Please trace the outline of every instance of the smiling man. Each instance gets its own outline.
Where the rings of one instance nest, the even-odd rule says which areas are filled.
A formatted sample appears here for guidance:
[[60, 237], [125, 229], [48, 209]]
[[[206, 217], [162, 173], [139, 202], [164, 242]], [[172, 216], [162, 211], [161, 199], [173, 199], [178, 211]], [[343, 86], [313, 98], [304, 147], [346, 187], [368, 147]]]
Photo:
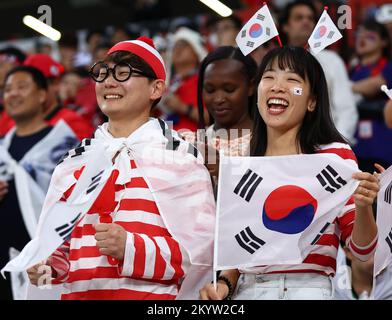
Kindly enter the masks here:
[[[62, 122], [53, 127], [46, 123], [43, 116], [44, 108], [47, 97], [47, 82], [43, 74], [36, 68], [24, 66], [20, 66], [10, 70], [5, 79], [4, 94], [4, 104], [6, 112], [15, 122], [15, 128], [10, 130], [0, 143], [0, 208], [3, 231], [0, 235], [0, 264], [4, 265], [9, 259], [9, 251], [11, 247], [20, 250], [33, 237], [45, 194], [47, 190], [52, 173], [57, 163], [66, 151], [76, 145], [78, 141], [70, 128]], [[0, 299], [11, 299], [11, 294], [10, 282], [0, 279]]]
[[[65, 283], [65, 290], [61, 299], [175, 299], [187, 278], [191, 265], [211, 264], [214, 217], [214, 201], [209, 174], [195, 148], [184, 141], [161, 120], [149, 118], [151, 108], [158, 103], [165, 89], [166, 72], [162, 59], [149, 38], [141, 37], [136, 40], [120, 42], [112, 47], [104, 61], [95, 62], [90, 73], [96, 84], [97, 103], [109, 121], [98, 128], [93, 139], [84, 140], [81, 146], [70, 153], [57, 168], [53, 176], [53, 183], [47, 196], [52, 199], [57, 190], [62, 191], [54, 198], [59, 202], [67, 202], [72, 209], [73, 190], [91, 178], [93, 182], [101, 180], [102, 190], [91, 202], [90, 209], [77, 223], [70, 237], [51, 256], [47, 262], [51, 269], [54, 282]], [[96, 176], [84, 174], [98, 167], [101, 159], [109, 159], [105, 163], [109, 178], [101, 178], [101, 172]], [[37, 284], [41, 275], [36, 265], [28, 270], [31, 283]], [[198, 288], [190, 285], [191, 290], [196, 294]]]

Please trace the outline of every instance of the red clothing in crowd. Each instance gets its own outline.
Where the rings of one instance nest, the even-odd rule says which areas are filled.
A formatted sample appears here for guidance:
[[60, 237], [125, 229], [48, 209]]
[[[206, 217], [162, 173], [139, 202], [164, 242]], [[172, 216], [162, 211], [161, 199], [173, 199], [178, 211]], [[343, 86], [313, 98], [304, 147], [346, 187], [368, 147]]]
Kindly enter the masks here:
[[[85, 138], [91, 137], [94, 131], [93, 127], [83, 118], [75, 112], [66, 108], [58, 106], [49, 114], [45, 118], [46, 122], [51, 125], [55, 125], [58, 121], [62, 119], [68, 124], [80, 141]], [[15, 123], [13, 119], [4, 111], [0, 114], [0, 136], [4, 136], [8, 131], [14, 127]]]
[[[195, 73], [182, 79], [178, 89], [174, 92], [183, 103], [187, 105], [191, 105], [192, 107], [197, 109], [197, 89], [198, 75], [199, 74]], [[179, 121], [173, 123], [173, 129], [177, 131], [181, 129], [188, 129], [192, 131], [197, 131], [198, 124], [190, 118], [185, 115], [179, 115]]]

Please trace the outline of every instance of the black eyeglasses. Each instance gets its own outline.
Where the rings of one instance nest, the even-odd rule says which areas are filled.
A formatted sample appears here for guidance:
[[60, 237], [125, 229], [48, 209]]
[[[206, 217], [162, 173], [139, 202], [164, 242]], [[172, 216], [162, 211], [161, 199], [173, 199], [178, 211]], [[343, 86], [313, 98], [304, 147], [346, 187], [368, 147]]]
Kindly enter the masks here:
[[97, 82], [103, 82], [108, 76], [111, 71], [115, 80], [119, 82], [125, 82], [130, 78], [133, 73], [138, 74], [144, 76], [148, 78], [152, 78], [152, 76], [142, 71], [137, 70], [133, 68], [130, 64], [123, 62], [115, 64], [113, 68], [109, 68], [107, 64], [102, 61], [98, 61], [90, 69], [89, 73], [93, 80]]

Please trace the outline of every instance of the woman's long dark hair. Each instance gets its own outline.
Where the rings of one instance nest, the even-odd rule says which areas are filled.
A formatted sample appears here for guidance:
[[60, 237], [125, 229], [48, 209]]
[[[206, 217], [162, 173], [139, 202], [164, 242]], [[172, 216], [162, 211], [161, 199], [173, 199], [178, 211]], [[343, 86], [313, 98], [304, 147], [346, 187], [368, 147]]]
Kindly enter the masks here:
[[[272, 65], [273, 61], [277, 61], [279, 68], [283, 70], [287, 68], [294, 71], [303, 79], [307, 79], [310, 85], [310, 94], [315, 98], [316, 102], [315, 110], [313, 112], [307, 111], [304, 118], [297, 137], [298, 146], [302, 153], [309, 154], [315, 153], [317, 149], [320, 145], [336, 142], [346, 143], [346, 141], [336, 128], [331, 117], [327, 83], [322, 67], [312, 54], [300, 47], [289, 47], [276, 48], [267, 53], [260, 65], [256, 83], [259, 83], [265, 70]], [[258, 107], [253, 107], [253, 126], [251, 142], [251, 155], [256, 156], [261, 156], [265, 155], [267, 148], [267, 127], [259, 112]]]
[[[201, 129], [205, 129], [204, 113], [203, 90], [204, 81], [204, 77], [205, 71], [208, 65], [218, 60], [231, 59], [237, 60], [243, 64], [243, 68], [241, 70], [248, 80], [250, 85], [255, 79], [257, 69], [257, 65], [255, 61], [249, 56], [244, 56], [240, 50], [240, 49], [230, 46], [222, 46], [213, 51], [207, 55], [201, 63], [199, 70], [197, 96], [198, 105], [199, 121], [198, 127]], [[250, 117], [252, 114], [251, 109], [254, 98], [252, 95], [249, 99], [248, 107]], [[211, 120], [211, 114], [210, 117]]]

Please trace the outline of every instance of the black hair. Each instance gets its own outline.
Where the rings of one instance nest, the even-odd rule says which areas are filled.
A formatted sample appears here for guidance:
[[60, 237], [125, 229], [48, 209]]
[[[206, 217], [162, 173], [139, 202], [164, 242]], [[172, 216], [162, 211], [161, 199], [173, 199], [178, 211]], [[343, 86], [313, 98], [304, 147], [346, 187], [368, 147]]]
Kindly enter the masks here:
[[[307, 111], [301, 125], [297, 138], [297, 142], [301, 152], [307, 154], [316, 153], [317, 149], [320, 145], [336, 142], [347, 143], [343, 137], [338, 131], [334, 125], [330, 111], [330, 106], [327, 83], [324, 72], [319, 62], [306, 49], [299, 47], [286, 46], [273, 49], [266, 54], [260, 65], [256, 83], [259, 83], [266, 69], [270, 67], [274, 61], [277, 61], [279, 68], [284, 69], [288, 68], [296, 73], [303, 79], [308, 81], [310, 86], [310, 93], [314, 98], [316, 103], [314, 112]], [[251, 155], [256, 156], [264, 156], [267, 149], [267, 128], [265, 123], [261, 116], [257, 107], [253, 108], [253, 126], [251, 142]]]
[[215, 15], [209, 18], [209, 19], [207, 22], [207, 27], [211, 27], [215, 26], [218, 22], [226, 20], [232, 21], [236, 29], [241, 30], [242, 26], [243, 26], [243, 22], [237, 15], [233, 14], [232, 15], [225, 17], [217, 16]]
[[18, 63], [22, 63], [24, 62], [26, 58], [26, 54], [17, 48], [13, 47], [8, 47], [0, 50], [0, 55], [8, 55], [13, 56], [17, 59]]
[[383, 51], [383, 55], [384, 57], [389, 59], [391, 55], [391, 42], [387, 28], [382, 24], [378, 23], [376, 20], [372, 19], [366, 19], [360, 26], [367, 30], [376, 32], [380, 37], [381, 39], [387, 43], [386, 47], [384, 47]]
[[17, 73], [18, 72], [24, 72], [30, 74], [34, 82], [40, 90], [41, 89], [47, 91], [48, 85], [47, 79], [46, 78], [41, 71], [34, 67], [30, 66], [16, 66], [16, 67], [10, 70], [7, 74], [5, 78], [5, 83], [9, 77], [13, 74]]
[[[205, 71], [208, 66], [212, 63], [218, 60], [231, 59], [239, 61], [243, 64], [241, 71], [247, 78], [250, 84], [254, 81], [256, 74], [257, 69], [257, 65], [255, 61], [249, 56], [244, 56], [239, 48], [237, 48], [230, 46], [222, 46], [213, 51], [206, 56], [201, 63], [199, 69], [198, 83], [197, 92], [197, 96], [199, 119], [199, 128], [205, 128], [204, 115], [203, 89]], [[250, 110], [252, 107], [253, 95], [249, 99], [249, 112], [251, 116], [253, 114]]]
[[[148, 63], [138, 56], [130, 52], [126, 51], [118, 51], [111, 54], [106, 57], [105, 62], [109, 62], [118, 63], [123, 62], [128, 63], [133, 67], [143, 72], [147, 77], [150, 81], [155, 80], [157, 79], [157, 75]], [[152, 107], [153, 107], [158, 104], [161, 99], [160, 97], [159, 99], [157, 99], [153, 102]]]
[[281, 27], [289, 22], [288, 21], [290, 18], [293, 9], [298, 6], [302, 6], [303, 5], [308, 7], [313, 13], [314, 18], [314, 22], [316, 22], [318, 13], [313, 3], [309, 0], [297, 0], [293, 2], [292, 2], [285, 6], [285, 7], [281, 13], [279, 20], [279, 23], [280, 27]]

